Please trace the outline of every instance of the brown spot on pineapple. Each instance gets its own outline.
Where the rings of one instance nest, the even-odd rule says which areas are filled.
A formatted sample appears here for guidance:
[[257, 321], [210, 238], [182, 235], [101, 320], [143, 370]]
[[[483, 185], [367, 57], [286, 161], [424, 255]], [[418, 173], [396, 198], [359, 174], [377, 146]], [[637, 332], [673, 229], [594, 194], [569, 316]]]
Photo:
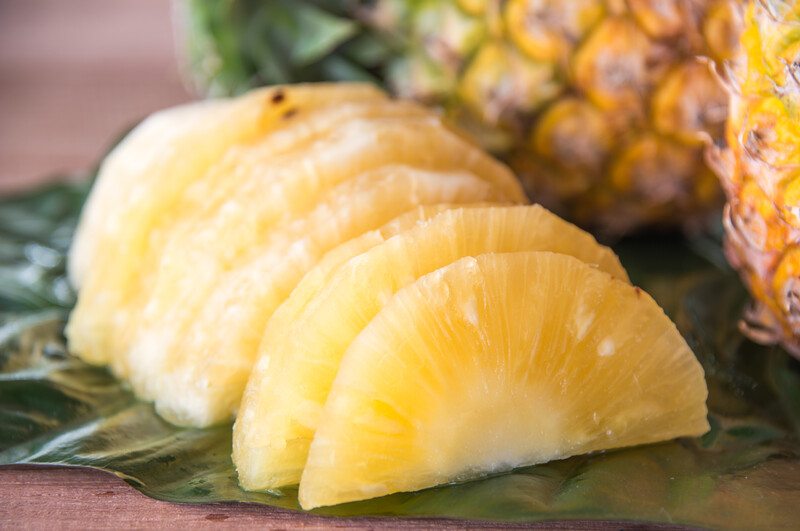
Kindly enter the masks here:
[[281, 89], [277, 89], [273, 94], [271, 97], [271, 102], [276, 105], [279, 104], [284, 101], [286, 96], [284, 91]]

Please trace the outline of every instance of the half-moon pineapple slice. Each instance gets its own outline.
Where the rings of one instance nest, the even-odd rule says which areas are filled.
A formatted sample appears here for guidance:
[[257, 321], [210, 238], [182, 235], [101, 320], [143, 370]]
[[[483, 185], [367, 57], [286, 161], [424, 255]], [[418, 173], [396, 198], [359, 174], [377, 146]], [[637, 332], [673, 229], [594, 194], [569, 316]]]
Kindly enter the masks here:
[[[222, 195], [226, 189], [223, 185], [249, 169], [247, 155], [252, 151], [276, 153], [283, 152], [341, 125], [342, 121], [365, 114], [386, 113], [395, 109], [380, 91], [368, 85], [322, 84], [274, 88], [255, 91], [237, 99], [195, 103], [156, 113], [141, 124], [106, 158], [82, 214], [69, 257], [70, 278], [74, 286], [80, 288], [80, 296], [67, 329], [71, 350], [90, 363], [108, 363], [119, 350], [118, 338], [125, 338], [131, 301], [143, 297], [148, 273], [175, 223], [212, 203], [208, 193], [196, 190], [198, 181], [218, 180], [217, 195]], [[401, 112], [414, 115], [412, 108]], [[301, 112], [303, 120], [294, 119]]]
[[[418, 222], [429, 219], [446, 210], [457, 208], [485, 208], [488, 204], [479, 203], [465, 204], [442, 203], [433, 205], [421, 205], [399, 216], [378, 229], [372, 230], [341, 244], [327, 252], [319, 261], [301, 280], [294, 288], [289, 296], [276, 310], [269, 319], [260, 351], [266, 350], [271, 338], [276, 338], [284, 333], [302, 313], [307, 305], [328, 282], [338, 268], [352, 258], [361, 254], [402, 232], [413, 228]], [[252, 372], [263, 372], [269, 363], [269, 356], [264, 356], [259, 359], [259, 367], [254, 367]]]
[[572, 255], [626, 281], [627, 275], [612, 250], [598, 244], [591, 235], [538, 206], [465, 208], [447, 211], [350, 260], [335, 273], [292, 325], [265, 338], [258, 357], [270, 360], [267, 367], [263, 364], [252, 374], [234, 430], [234, 459], [243, 488], [260, 490], [298, 483], [322, 408], [344, 352], [354, 338], [397, 290], [424, 275], [463, 257], [492, 252], [547, 250]]
[[[152, 232], [136, 260], [116, 262], [94, 271], [82, 289], [67, 330], [72, 350], [91, 362], [111, 362], [118, 375], [127, 376], [124, 354], [129, 350], [132, 331], [150, 294], [155, 269], [161, 277], [165, 267], [184, 277], [185, 270], [199, 264], [206, 266], [235, 260], [241, 251], [262, 240], [271, 226], [295, 214], [312, 208], [321, 193], [346, 179], [384, 164], [404, 164], [432, 170], [470, 171], [503, 189], [512, 201], [524, 200], [521, 190], [508, 169], [445, 128], [437, 117], [412, 104], [388, 101], [351, 107], [345, 117], [335, 108], [293, 117], [298, 126], [288, 124], [254, 146], [233, 148], [227, 156], [185, 191], [184, 198], [167, 214], [171, 221], [152, 221], [161, 227]], [[122, 233], [118, 244], [121, 248], [129, 245], [129, 235]], [[338, 114], [340, 121], [330, 121]]]
[[[330, 249], [343, 242], [382, 225], [398, 215], [421, 204], [482, 202], [502, 199], [502, 195], [492, 184], [469, 173], [427, 172], [403, 166], [385, 166], [338, 185], [329, 192], [311, 212], [288, 220], [264, 234], [262, 242], [253, 241], [233, 259], [224, 260], [228, 244], [238, 236], [219, 232], [219, 241], [207, 240], [205, 252], [164, 255], [179, 266], [161, 274], [151, 296], [127, 361], [133, 386], [140, 396], [154, 400], [158, 413], [176, 424], [204, 426], [229, 419], [236, 411], [268, 320], [275, 308], [286, 298], [303, 275]], [[213, 222], [196, 227], [200, 235], [216, 228]], [[229, 231], [246, 230], [239, 224], [233, 224]], [[286, 200], [287, 195], [276, 195], [275, 201]], [[181, 249], [193, 239], [184, 237]]]
[[299, 502], [306, 509], [434, 486], [598, 450], [643, 444], [684, 436], [697, 436], [708, 430], [705, 401], [707, 394], [703, 370], [671, 321], [647, 294], [569, 256], [547, 253], [508, 253], [465, 258], [424, 277], [397, 293], [348, 347], [320, 419], [300, 485]]
[[209, 100], [183, 105], [153, 114], [136, 127], [103, 162], [97, 182], [85, 207], [69, 259], [69, 273], [73, 285], [80, 287], [85, 277], [106, 260], [108, 244], [126, 236], [133, 241], [143, 237], [152, 229], [151, 222], [161, 217], [180, 196], [186, 186], [198, 178], [224, 155], [231, 146], [251, 143], [276, 130], [286, 127], [285, 113], [307, 112], [348, 102], [369, 102], [388, 101], [387, 96], [380, 90], [368, 84], [316, 84], [274, 87], [253, 91], [237, 99]]

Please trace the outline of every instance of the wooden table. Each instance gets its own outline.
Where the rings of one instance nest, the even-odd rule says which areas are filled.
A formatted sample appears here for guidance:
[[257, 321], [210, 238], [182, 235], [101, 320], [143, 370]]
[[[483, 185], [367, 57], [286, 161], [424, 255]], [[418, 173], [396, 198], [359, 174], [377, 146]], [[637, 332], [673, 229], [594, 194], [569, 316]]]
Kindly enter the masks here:
[[[152, 111], [192, 99], [179, 76], [171, 27], [171, 3], [163, 0], [0, 0], [0, 193], [9, 193], [40, 184], [63, 174], [88, 169], [117, 134]], [[493, 528], [485, 523], [416, 519], [329, 519], [263, 506], [239, 504], [194, 505], [167, 503], [149, 499], [113, 475], [94, 470], [45, 467], [0, 467], [0, 528], [48, 528], [67, 529], [169, 527], [288, 527]], [[567, 529], [635, 528], [639, 526], [578, 522], [544, 524], [536, 527]]]
[[612, 522], [578, 521], [531, 524], [496, 524], [485, 522], [414, 518], [336, 518], [322, 517], [276, 508], [251, 504], [182, 504], [162, 502], [146, 497], [114, 476], [96, 470], [47, 467], [16, 466], [12, 467], [0, 467], [0, 528], [71, 529], [194, 528], [220, 527], [303, 528], [472, 529], [506, 529], [510, 528], [603, 530], [678, 529], [673, 526], [659, 526]]

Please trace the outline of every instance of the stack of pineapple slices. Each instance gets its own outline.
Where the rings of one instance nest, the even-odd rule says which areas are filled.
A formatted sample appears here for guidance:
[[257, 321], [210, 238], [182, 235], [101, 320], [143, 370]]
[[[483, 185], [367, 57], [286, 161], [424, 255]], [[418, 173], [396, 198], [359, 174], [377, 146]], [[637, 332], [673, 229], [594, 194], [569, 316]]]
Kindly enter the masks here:
[[380, 91], [361, 84], [272, 87], [231, 100], [201, 103], [159, 113], [143, 123], [108, 157], [83, 215], [70, 258], [70, 273], [80, 297], [66, 330], [72, 351], [91, 363], [108, 364], [167, 419], [180, 425], [207, 426], [239, 415], [234, 430], [234, 458], [243, 488], [261, 490], [300, 483], [300, 501], [305, 509], [416, 489], [591, 451], [701, 434], [707, 429], [703, 371], [674, 326], [650, 297], [631, 285], [616, 256], [586, 233], [537, 206], [512, 206], [525, 198], [510, 172], [419, 106], [388, 100]]

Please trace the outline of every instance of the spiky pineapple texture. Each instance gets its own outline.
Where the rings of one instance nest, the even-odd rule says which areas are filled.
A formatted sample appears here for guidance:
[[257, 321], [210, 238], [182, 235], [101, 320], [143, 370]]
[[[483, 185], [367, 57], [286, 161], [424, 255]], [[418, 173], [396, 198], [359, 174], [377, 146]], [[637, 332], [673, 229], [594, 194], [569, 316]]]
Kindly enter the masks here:
[[742, 38], [742, 49], [729, 69], [731, 100], [731, 112], [727, 127], [728, 150], [718, 153], [717, 165], [728, 199], [724, 219], [726, 231], [726, 252], [729, 260], [739, 271], [755, 299], [743, 322], [743, 328], [752, 338], [765, 343], [781, 342], [796, 356], [800, 357], [800, 2], [779, 0], [762, 0], [749, 3], [744, 14], [745, 28]]
[[598, 230], [618, 234], [646, 225], [698, 225], [720, 201], [719, 185], [703, 159], [703, 143], [722, 140], [727, 98], [701, 56], [720, 62], [732, 54], [738, 33], [728, 0], [445, 0], [301, 1], [291, 11], [282, 0], [241, 0], [230, 2], [190, 2], [189, 51], [202, 84], [215, 92], [241, 89], [251, 84], [321, 79], [374, 78], [391, 87], [394, 93], [443, 107], [451, 118], [512, 164], [533, 199]]
[[730, 52], [735, 33], [727, 3], [708, 1], [684, 1], [512, 0], [504, 2], [477, 2], [437, 0], [415, 3], [381, 0], [368, 13], [373, 23], [406, 38], [405, 52], [390, 65], [388, 81], [399, 95], [442, 104], [450, 115], [498, 153], [506, 155], [534, 198], [599, 229], [619, 234], [643, 224], [699, 221], [718, 199], [718, 186], [702, 160], [703, 142], [720, 139], [726, 112], [725, 96], [706, 63], [696, 59], [700, 54], [723, 60]]

